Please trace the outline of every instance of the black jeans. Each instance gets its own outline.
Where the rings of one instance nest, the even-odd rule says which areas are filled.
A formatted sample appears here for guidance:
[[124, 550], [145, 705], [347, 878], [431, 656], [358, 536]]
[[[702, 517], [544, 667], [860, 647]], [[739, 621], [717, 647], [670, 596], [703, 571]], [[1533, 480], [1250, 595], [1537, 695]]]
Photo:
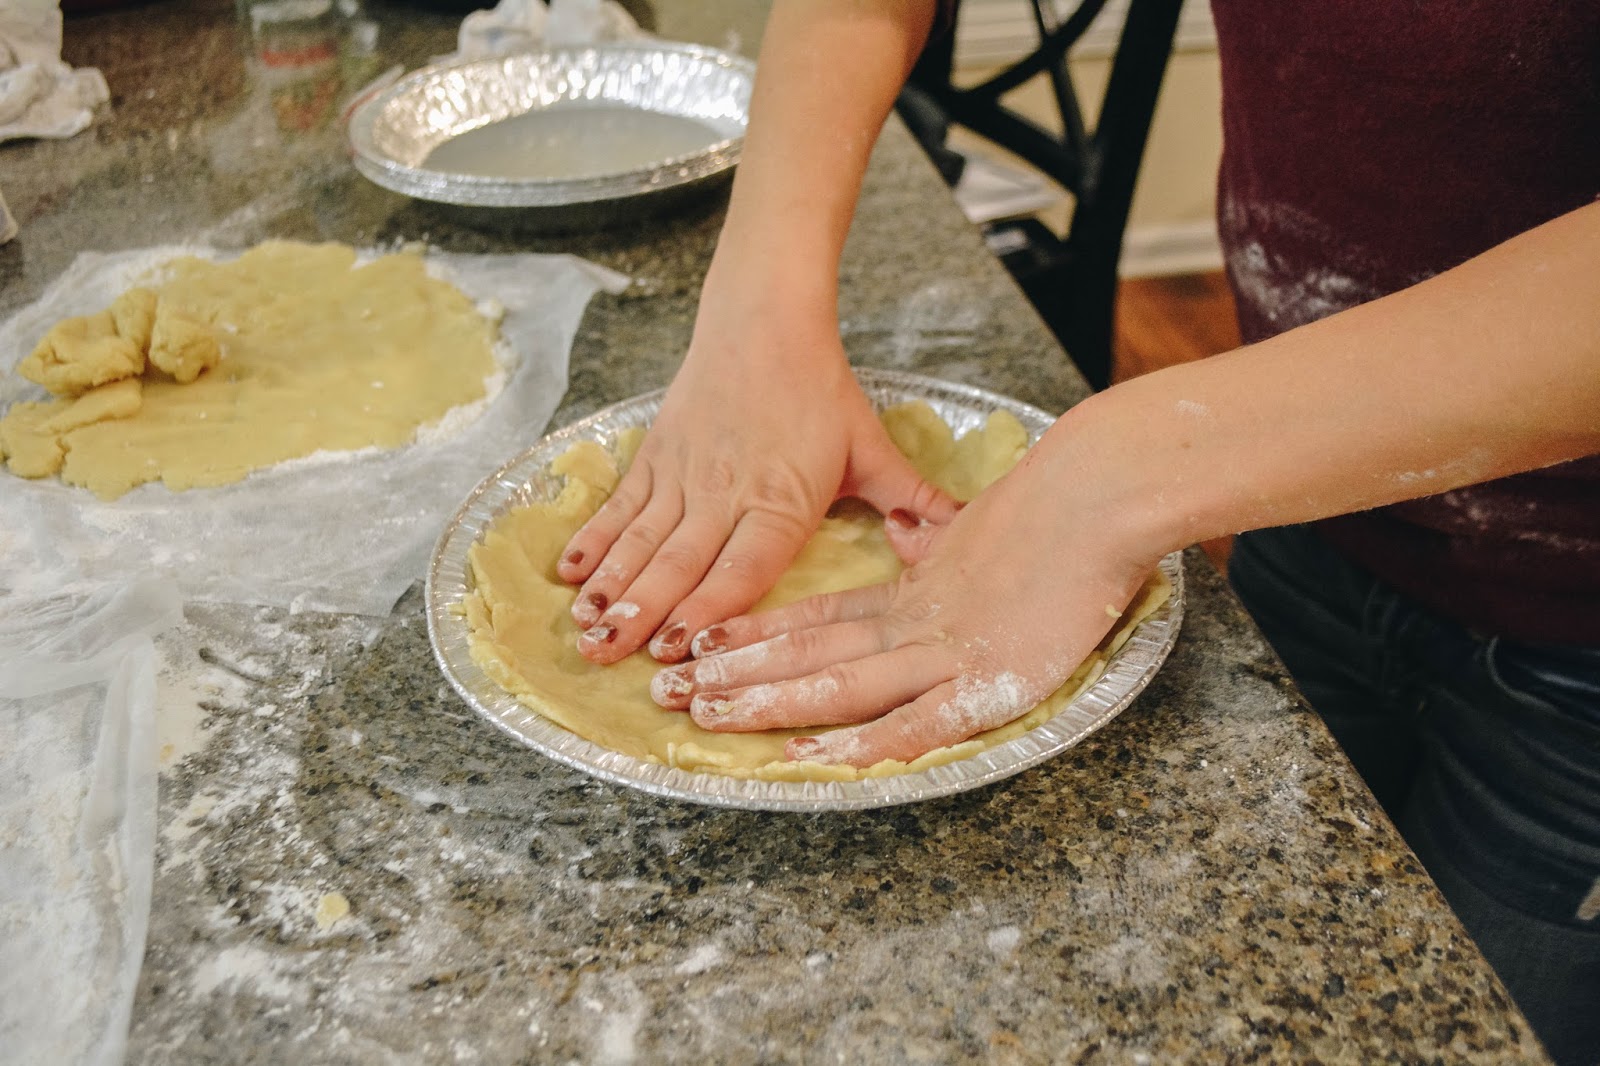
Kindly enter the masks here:
[[1600, 649], [1521, 644], [1471, 632], [1422, 608], [1348, 561], [1309, 528], [1287, 527], [1240, 536], [1228, 572], [1234, 587], [1298, 683], [1427, 869], [1558, 1063], [1600, 1063]]

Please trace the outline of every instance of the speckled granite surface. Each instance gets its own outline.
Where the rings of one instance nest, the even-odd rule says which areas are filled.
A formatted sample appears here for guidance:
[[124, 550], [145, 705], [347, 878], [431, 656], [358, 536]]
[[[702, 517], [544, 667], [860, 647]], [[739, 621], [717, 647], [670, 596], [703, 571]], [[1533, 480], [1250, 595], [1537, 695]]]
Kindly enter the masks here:
[[[1169, 664], [1128, 712], [1076, 750], [997, 787], [918, 807], [817, 818], [724, 812], [672, 804], [597, 783], [514, 746], [450, 694], [433, 664], [415, 592], [385, 620], [198, 605], [163, 645], [161, 830], [150, 938], [129, 1041], [132, 1062], [581, 1062], [1542, 1061], [1542, 1055], [1489, 969], [1205, 561], [1192, 554], [1187, 628]], [[598, 297], [582, 327], [560, 422], [666, 381], [688, 337], [695, 293], [716, 232], [718, 202], [623, 231], [557, 239], [475, 231], [367, 185], [340, 162], [332, 129], [290, 135], [244, 45], [230, 4], [181, 0], [69, 24], [68, 59], [103, 67], [116, 107], [103, 125], [70, 142], [0, 147], [0, 172], [23, 235], [0, 251], [0, 314], [32, 298], [78, 251], [191, 241], [244, 245], [270, 235], [371, 242], [423, 238], [449, 250], [570, 250], [630, 273], [639, 283], [622, 297]], [[1082, 395], [1076, 376], [897, 127], [878, 152], [845, 266], [843, 319], [853, 358], [992, 387], [1057, 410]], [[446, 19], [380, 7], [379, 55], [348, 59], [350, 86], [395, 59], [413, 64], [449, 46]], [[760, 20], [741, 4], [684, 4], [659, 11], [662, 33], [754, 48]], [[349, 898], [350, 917], [319, 929], [315, 907], [331, 891]]]

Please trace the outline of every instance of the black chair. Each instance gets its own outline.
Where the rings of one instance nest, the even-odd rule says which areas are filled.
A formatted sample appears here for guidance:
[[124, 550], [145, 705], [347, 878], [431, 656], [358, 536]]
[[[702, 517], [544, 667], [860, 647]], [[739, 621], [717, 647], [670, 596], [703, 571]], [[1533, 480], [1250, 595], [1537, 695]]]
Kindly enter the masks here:
[[[1130, 205], [1158, 94], [1172, 48], [1182, 0], [1131, 0], [1095, 129], [1087, 129], [1067, 65], [1067, 54], [1105, 4], [1105, 0], [1085, 0], [1064, 20], [1058, 19], [1053, 0], [1030, 0], [1039, 35], [1039, 48], [981, 84], [959, 89], [952, 82], [954, 33], [937, 34], [915, 66], [899, 109], [939, 162], [938, 145], [930, 143], [928, 108], [1015, 153], [1069, 191], [1076, 200], [1067, 237], [1059, 239], [1036, 219], [1002, 224], [1008, 233], [991, 233], [990, 241], [1091, 386], [1099, 390], [1109, 385], [1118, 263]], [[1063, 131], [1059, 136], [1004, 105], [1000, 96], [1041, 74], [1050, 77]], [[941, 170], [953, 185], [958, 168], [945, 156]], [[1004, 251], [1003, 236], [1013, 237], [1014, 251]]]

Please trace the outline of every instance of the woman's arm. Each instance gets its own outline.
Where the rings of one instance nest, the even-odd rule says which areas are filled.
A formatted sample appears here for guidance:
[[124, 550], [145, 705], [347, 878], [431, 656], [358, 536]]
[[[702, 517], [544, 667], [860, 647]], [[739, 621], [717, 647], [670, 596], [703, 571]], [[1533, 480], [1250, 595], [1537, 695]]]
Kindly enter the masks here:
[[1105, 478], [1104, 507], [1126, 524], [1129, 537], [1169, 550], [1220, 534], [1316, 519], [1422, 496], [1590, 454], [1600, 449], [1600, 203], [1562, 216], [1416, 286], [1238, 351], [1131, 381], [1086, 403], [1062, 419], [1061, 460], [1101, 465], [1121, 483]]
[[[775, 303], [782, 307], [802, 301], [828, 316], [835, 314], [838, 264], [872, 149], [886, 118], [927, 37], [935, 8], [933, 0], [778, 0], [765, 27], [746, 140], [725, 223], [704, 292], [702, 317], [718, 318], [730, 312], [757, 315]], [[737, 304], [723, 298], [724, 292], [744, 297]]]
[[1152, 566], [1168, 552], [1220, 534], [1310, 520], [1398, 501], [1600, 452], [1600, 204], [1565, 215], [1417, 286], [1232, 353], [1135, 379], [1089, 399], [1064, 415], [1017, 467], [966, 508], [897, 584], [830, 597], [717, 626], [700, 645], [733, 649], [772, 639], [764, 654], [739, 657], [708, 671], [719, 683], [701, 686], [690, 663], [657, 688], [711, 729], [740, 729], [864, 722], [860, 727], [791, 742], [791, 755], [864, 765], [886, 758], [908, 759], [1012, 719], [1058, 685], [1098, 641]]
[[850, 372], [838, 335], [836, 271], [873, 143], [929, 29], [934, 0], [784, 0], [775, 6], [765, 32], [746, 142], [724, 228], [704, 287], [691, 345], [649, 436], [611, 500], [570, 542], [558, 570], [563, 579], [582, 585], [572, 614], [585, 631], [578, 648], [594, 662], [614, 662], [645, 644], [664, 662], [682, 658], [695, 631], [748, 608], [771, 587], [839, 495], [859, 496], [886, 514], [897, 511], [931, 522], [948, 521], [955, 505], [920, 479], [894, 448]]

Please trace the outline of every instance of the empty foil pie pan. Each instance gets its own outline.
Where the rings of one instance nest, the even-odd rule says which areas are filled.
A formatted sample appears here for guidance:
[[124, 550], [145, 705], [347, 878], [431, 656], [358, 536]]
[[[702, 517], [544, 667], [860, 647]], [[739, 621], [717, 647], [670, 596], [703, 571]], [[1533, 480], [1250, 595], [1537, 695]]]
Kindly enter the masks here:
[[[471, 590], [468, 550], [502, 514], [526, 503], [555, 497], [562, 481], [548, 471], [552, 461], [579, 440], [593, 440], [610, 449], [623, 430], [651, 423], [665, 393], [655, 392], [614, 405], [550, 434], [480, 483], [449, 522], [434, 551], [426, 582], [426, 613], [431, 644], [444, 674], [467, 703], [501, 730], [554, 760], [606, 780], [660, 796], [723, 807], [808, 812], [879, 807], [929, 799], [980, 787], [1018, 773], [1075, 745], [1127, 708], [1161, 666], [1177, 638], [1185, 605], [1181, 553], [1170, 554], [1160, 565], [1174, 586], [1172, 598], [1142, 624], [1110, 660], [1102, 676], [1057, 715], [1017, 738], [962, 760], [908, 774], [851, 781], [787, 782], [749, 780], [652, 764], [601, 747], [566, 730], [519, 702], [480, 670], [469, 654], [467, 622], [451, 610]], [[1001, 408], [1017, 416], [1035, 441], [1054, 420], [1045, 411], [985, 390], [902, 372], [859, 369], [856, 374], [877, 409], [912, 400], [926, 401], [959, 435], [979, 427], [990, 412]]]
[[[553, 221], [598, 222], [636, 216], [728, 176], [740, 156], [755, 65], [737, 56], [697, 45], [652, 41], [576, 46], [421, 68], [355, 105], [347, 129], [355, 168], [378, 185], [421, 200], [478, 209], [523, 209]], [[506, 120], [557, 119], [581, 132], [584, 118], [619, 114], [692, 124], [705, 130], [705, 141], [663, 158], [594, 157], [593, 166], [583, 167], [584, 140], [566, 139], [562, 166], [518, 176], [466, 172], [430, 165], [430, 155], [447, 142]]]

